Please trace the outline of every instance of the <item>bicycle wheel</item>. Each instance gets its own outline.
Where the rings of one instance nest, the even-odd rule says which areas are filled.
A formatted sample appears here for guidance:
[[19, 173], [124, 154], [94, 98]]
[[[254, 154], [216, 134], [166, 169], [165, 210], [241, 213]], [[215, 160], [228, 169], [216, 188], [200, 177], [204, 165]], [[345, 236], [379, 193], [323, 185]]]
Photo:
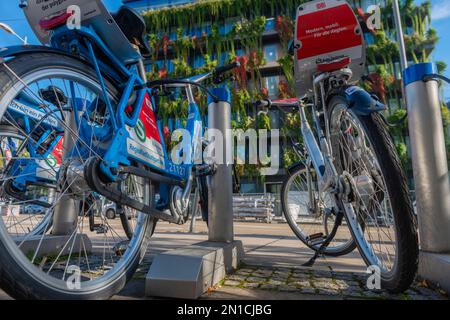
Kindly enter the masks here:
[[[84, 180], [83, 168], [89, 158], [93, 157], [101, 161], [111, 138], [109, 114], [104, 101], [101, 87], [92, 68], [74, 59], [52, 54], [29, 54], [6, 62], [0, 66], [0, 123], [7, 123], [20, 131], [22, 127], [17, 114], [13, 116], [13, 105], [19, 103], [19, 94], [37, 102], [42, 115], [29, 122], [31, 134], [24, 134], [26, 143], [32, 143], [39, 146], [38, 150], [47, 150], [44, 142], [51, 139], [43, 139], [46, 133], [62, 133], [64, 138], [60, 168], [58, 174], [56, 195], [46, 213], [51, 216], [53, 225], [50, 230], [36, 237], [8, 232], [3, 216], [0, 223], [0, 286], [12, 297], [24, 299], [105, 299], [120, 291], [133, 274], [146, 251], [154, 221], [149, 216], [139, 213], [133, 217], [135, 226], [131, 241], [126, 235], [120, 222], [109, 221], [97, 204], [101, 198]], [[129, 196], [149, 205], [153, 204], [153, 188], [147, 179], [129, 179], [134, 186], [128, 186]], [[42, 160], [44, 152], [40, 151], [33, 156], [26, 153], [14, 153], [12, 157], [24, 163], [35, 159]], [[13, 180], [19, 177], [27, 181], [27, 176], [21, 172], [16, 176], [7, 171], [0, 178], [2, 182]], [[106, 85], [114, 106], [117, 100], [118, 90], [105, 79]], [[40, 93], [42, 89], [55, 91], [52, 99]], [[59, 115], [56, 110], [68, 110]]]
[[364, 260], [368, 266], [376, 266], [380, 268], [381, 278], [381, 288], [393, 292], [400, 292], [406, 290], [412, 282], [417, 271], [418, 257], [418, 239], [415, 219], [408, 191], [406, 179], [393, 143], [385, 126], [379, 114], [363, 115], [356, 114], [348, 105], [344, 98], [335, 95], [330, 101], [329, 107], [330, 113], [330, 127], [331, 143], [336, 169], [343, 178], [343, 183], [349, 191], [347, 198], [343, 201], [350, 229]]
[[[14, 190], [11, 179], [6, 181], [0, 181], [0, 215], [7, 216], [4, 219], [5, 226], [8, 232], [18, 235], [22, 235], [26, 234], [31, 236], [41, 234], [52, 226], [50, 216], [46, 213], [46, 209], [49, 205], [47, 200], [53, 197], [55, 189], [55, 185], [50, 183], [35, 184], [26, 186], [24, 192], [18, 192]], [[25, 139], [24, 134], [12, 126], [4, 124], [0, 124], [0, 175], [7, 174], [7, 170], [14, 170], [14, 162], [16, 159], [12, 157], [16, 147], [22, 144]], [[24, 148], [22, 154], [30, 153], [30, 149]], [[42, 165], [35, 167], [43, 170]], [[48, 166], [47, 162], [40, 162]]]
[[[337, 208], [333, 195], [327, 193], [319, 195], [317, 177], [313, 168], [300, 163], [291, 169], [282, 186], [281, 198], [283, 213], [289, 226], [298, 238], [307, 246], [314, 250], [318, 250], [323, 240], [331, 231], [334, 225]], [[331, 256], [338, 256], [347, 254], [354, 250], [356, 246], [347, 227], [344, 225], [338, 229], [338, 232], [328, 247], [325, 248], [324, 254]], [[320, 241], [310, 241], [311, 235], [322, 235], [317, 239]]]

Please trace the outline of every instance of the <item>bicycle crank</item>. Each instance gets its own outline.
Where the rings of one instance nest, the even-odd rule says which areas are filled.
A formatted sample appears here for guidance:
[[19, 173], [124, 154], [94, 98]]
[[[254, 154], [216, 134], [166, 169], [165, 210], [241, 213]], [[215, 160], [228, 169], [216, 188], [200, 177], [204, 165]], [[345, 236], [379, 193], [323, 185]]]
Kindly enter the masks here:
[[[100, 170], [99, 167], [100, 160], [96, 158], [92, 158], [88, 160], [84, 170], [84, 176], [90, 188], [111, 201], [123, 206], [127, 206], [145, 214], [149, 215], [154, 218], [177, 224], [180, 224], [180, 220], [168, 213], [165, 213], [137, 200], [127, 196], [117, 188], [112, 183], [106, 184], [102, 181], [99, 175]], [[135, 168], [132, 170], [127, 170], [132, 172]]]

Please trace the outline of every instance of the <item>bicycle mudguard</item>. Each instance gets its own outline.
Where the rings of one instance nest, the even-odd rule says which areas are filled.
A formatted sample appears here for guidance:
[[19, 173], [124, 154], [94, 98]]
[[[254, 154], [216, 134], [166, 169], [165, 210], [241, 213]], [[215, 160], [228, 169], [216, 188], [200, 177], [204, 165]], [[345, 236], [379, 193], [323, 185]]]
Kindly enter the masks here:
[[363, 89], [357, 86], [348, 86], [343, 88], [341, 93], [343, 97], [344, 96], [348, 103], [350, 108], [357, 114], [366, 116], [371, 114], [375, 112], [386, 110], [386, 106], [374, 96], [369, 93]]
[[[72, 58], [93, 67], [87, 58], [84, 58], [83, 56], [71, 54], [65, 51], [47, 46], [37, 45], [20, 45], [14, 46], [0, 48], [0, 63], [9, 58], [15, 58], [22, 55], [28, 54], [32, 54], [41, 53], [41, 54], [48, 53], [60, 55]], [[111, 82], [116, 83], [122, 78], [119, 73], [108, 67], [101, 67], [102, 72]]]

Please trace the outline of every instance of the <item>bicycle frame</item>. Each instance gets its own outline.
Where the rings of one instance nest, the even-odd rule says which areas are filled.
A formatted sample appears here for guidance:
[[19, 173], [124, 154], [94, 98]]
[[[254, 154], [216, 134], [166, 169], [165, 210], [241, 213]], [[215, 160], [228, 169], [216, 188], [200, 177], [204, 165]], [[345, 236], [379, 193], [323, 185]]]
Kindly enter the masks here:
[[[96, 72], [111, 121], [95, 136], [103, 136], [109, 142], [106, 150], [96, 150], [102, 157], [100, 168], [103, 174], [112, 181], [116, 180], [118, 170], [120, 166], [130, 166], [132, 161], [136, 161], [163, 175], [188, 184], [185, 192], [190, 191], [194, 154], [198, 147], [203, 129], [199, 108], [194, 99], [191, 85], [185, 85], [188, 103], [188, 116], [187, 123], [185, 128], [189, 134], [190, 141], [183, 142], [192, 146], [189, 150], [182, 150], [188, 153], [181, 164], [173, 162], [168, 156], [160, 128], [157, 124], [154, 107], [155, 101], [152, 89], [146, 88], [135, 90], [135, 87], [145, 87], [145, 78], [140, 63], [129, 67], [120, 62], [96, 34], [91, 29], [84, 27], [78, 30], [69, 30], [65, 25], [55, 30], [50, 40], [53, 47], [60, 49], [65, 49], [61, 44], [62, 39], [66, 42], [72, 43], [72, 49], [76, 48], [81, 55], [88, 57]], [[126, 78], [123, 84], [123, 92], [115, 109], [106, 87], [101, 69], [111, 64], [115, 70], [119, 70]], [[126, 112], [130, 98], [134, 93], [137, 97], [130, 113]], [[166, 185], [160, 184], [161, 198], [168, 200], [167, 189]], [[95, 48], [109, 59], [108, 64], [98, 59]], [[82, 118], [75, 112], [74, 119], [76, 125], [83, 127]], [[140, 130], [144, 129], [151, 130], [150, 136], [142, 137]], [[150, 139], [154, 149], [150, 148], [143, 142], [144, 138]], [[206, 74], [186, 80], [191, 81], [200, 81]], [[86, 47], [82, 46], [78, 40], [81, 36], [86, 41]], [[86, 137], [91, 135], [88, 128], [82, 128]], [[71, 100], [75, 99], [75, 91], [71, 88]], [[83, 150], [82, 144], [76, 147]], [[137, 138], [143, 138], [139, 142]]]
[[[352, 72], [349, 68], [345, 68], [332, 72], [328, 72], [316, 74], [313, 79], [314, 86], [313, 91], [314, 103], [311, 104], [313, 121], [318, 135], [318, 140], [315, 136], [306, 117], [304, 106], [300, 105], [299, 112], [301, 123], [301, 130], [310, 159], [319, 179], [319, 191], [323, 192], [332, 187], [337, 187], [339, 177], [333, 163], [333, 155], [329, 145], [330, 135], [328, 122], [329, 116], [326, 103], [328, 94], [325, 88], [325, 82], [331, 78], [342, 78], [347, 79], [351, 78]], [[386, 107], [366, 91], [354, 85], [347, 86], [346, 84], [341, 86], [339, 92], [347, 101], [349, 105], [356, 113], [366, 115], [384, 110]], [[322, 102], [320, 106], [324, 116], [326, 132], [323, 132], [318, 115], [318, 101]]]

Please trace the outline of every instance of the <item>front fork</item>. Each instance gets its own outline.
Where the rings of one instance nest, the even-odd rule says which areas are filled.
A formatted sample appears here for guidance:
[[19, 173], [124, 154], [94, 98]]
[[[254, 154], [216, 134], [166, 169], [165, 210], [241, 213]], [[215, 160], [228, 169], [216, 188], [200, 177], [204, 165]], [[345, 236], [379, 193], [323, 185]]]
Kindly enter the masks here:
[[307, 120], [304, 108], [302, 106], [299, 111], [301, 126], [301, 130], [305, 143], [306, 148], [312, 164], [318, 176], [319, 193], [323, 193], [336, 185], [338, 175], [333, 163], [328, 142], [321, 130], [318, 131], [319, 137], [319, 144]]

